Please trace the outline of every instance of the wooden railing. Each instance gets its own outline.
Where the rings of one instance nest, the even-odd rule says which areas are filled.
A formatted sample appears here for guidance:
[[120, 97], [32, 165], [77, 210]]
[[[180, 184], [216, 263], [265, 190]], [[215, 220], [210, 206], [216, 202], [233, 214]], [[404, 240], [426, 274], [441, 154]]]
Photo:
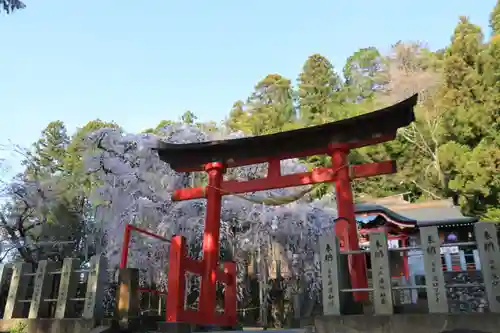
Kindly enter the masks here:
[[24, 263], [17, 263], [0, 265], [0, 311], [3, 319], [26, 318], [30, 319], [45, 318], [76, 318], [95, 319], [102, 318], [104, 314], [103, 296], [107, 282], [107, 260], [101, 256], [93, 256], [87, 268], [82, 268], [79, 259], [65, 258], [62, 264], [44, 260], [39, 262], [34, 268], [32, 264]]
[[[339, 315], [345, 312], [345, 293], [360, 292], [368, 292], [372, 295], [374, 314], [394, 314], [394, 294], [406, 290], [426, 290], [429, 313], [446, 313], [450, 310], [448, 296], [451, 289], [462, 288], [462, 289], [479, 288], [484, 289], [485, 297], [490, 312], [500, 313], [500, 249], [496, 225], [488, 222], [481, 222], [474, 225], [476, 241], [462, 243], [442, 244], [439, 238], [437, 226], [420, 227], [421, 246], [388, 249], [387, 235], [383, 232], [374, 232], [370, 234], [370, 249], [346, 252], [339, 249], [337, 238], [333, 234], [320, 236], [320, 243], [322, 264], [323, 310], [326, 315]], [[481, 271], [482, 282], [462, 283], [446, 283], [442, 265], [442, 260], [440, 252], [441, 247], [459, 245], [476, 246], [479, 266], [475, 264], [476, 269]], [[390, 274], [389, 251], [406, 251], [422, 249], [425, 277], [425, 285], [418, 285], [409, 281], [398, 286], [393, 286]], [[345, 262], [343, 256], [359, 255], [369, 253], [371, 260], [372, 272], [372, 286], [363, 290], [349, 288], [345, 273], [347, 267], [343, 266]]]

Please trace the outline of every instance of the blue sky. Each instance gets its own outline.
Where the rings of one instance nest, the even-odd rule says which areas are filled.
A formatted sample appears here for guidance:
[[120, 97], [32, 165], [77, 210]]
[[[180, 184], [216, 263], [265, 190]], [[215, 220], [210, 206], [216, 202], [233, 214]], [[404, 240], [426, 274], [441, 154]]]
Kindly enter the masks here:
[[488, 16], [496, 0], [436, 0], [404, 1], [400, 0], [300, 1], [295, 0], [209, 1], [127, 1], [25, 0], [27, 8], [10, 16], [0, 15], [0, 116], [0, 143], [13, 142], [25, 146], [36, 140], [44, 126], [52, 120], [63, 120], [71, 131], [93, 119], [114, 120], [130, 132], [154, 126], [162, 119], [176, 119], [186, 110], [191, 110], [203, 120], [223, 120], [235, 100], [247, 98], [255, 83], [269, 73], [279, 73], [295, 81], [303, 63], [310, 54], [319, 53], [328, 57], [337, 69], [341, 69], [347, 57], [361, 47], [375, 46], [384, 51], [397, 40], [419, 40], [428, 42], [431, 48], [440, 48], [448, 43], [459, 15], [467, 15], [487, 32]]

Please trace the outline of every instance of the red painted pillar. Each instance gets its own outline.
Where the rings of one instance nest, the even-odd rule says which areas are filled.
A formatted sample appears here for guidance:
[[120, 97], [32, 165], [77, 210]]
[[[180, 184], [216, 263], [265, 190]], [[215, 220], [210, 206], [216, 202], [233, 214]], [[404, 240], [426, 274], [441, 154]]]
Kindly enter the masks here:
[[205, 226], [203, 240], [203, 273], [201, 279], [200, 304], [200, 314], [206, 323], [213, 323], [215, 319], [216, 299], [216, 269], [218, 269], [219, 253], [220, 228], [221, 206], [221, 201], [222, 195], [220, 190], [224, 171], [224, 164], [217, 162], [206, 164], [205, 169], [208, 175], [208, 184], [206, 191], [207, 204]]
[[225, 286], [224, 299], [224, 315], [226, 316], [225, 320], [226, 320], [228, 326], [235, 326], [237, 322], [237, 298], [236, 277], [237, 271], [235, 262], [224, 262], [224, 270], [230, 277], [230, 283]]
[[127, 224], [125, 227], [122, 249], [121, 255], [120, 266], [121, 269], [125, 269], [127, 266], [130, 241], [131, 234], [130, 236], [131, 230], [130, 225]]
[[[333, 170], [336, 170], [336, 180], [335, 184], [338, 215], [346, 220], [345, 227], [342, 235], [337, 234], [338, 238], [343, 238], [345, 250], [359, 250], [359, 244], [354, 207], [354, 200], [350, 181], [348, 157], [349, 149], [334, 149], [331, 153], [332, 165]], [[352, 287], [353, 289], [364, 288], [368, 288], [365, 259], [362, 253], [357, 255], [349, 255], [349, 271]], [[368, 292], [353, 292], [355, 301], [364, 301], [368, 300]]]
[[178, 323], [183, 321], [185, 288], [185, 269], [183, 262], [187, 255], [187, 250], [186, 239], [182, 236], [177, 235], [172, 238], [170, 249], [168, 281], [168, 297], [166, 303], [166, 318], [167, 322], [171, 322]]

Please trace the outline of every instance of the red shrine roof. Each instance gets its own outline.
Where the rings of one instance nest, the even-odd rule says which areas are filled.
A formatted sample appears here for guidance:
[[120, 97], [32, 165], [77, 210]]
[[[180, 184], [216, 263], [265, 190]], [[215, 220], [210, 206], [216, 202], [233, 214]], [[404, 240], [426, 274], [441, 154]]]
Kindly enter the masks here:
[[381, 215], [390, 223], [402, 228], [416, 228], [426, 226], [437, 225], [438, 227], [465, 226], [478, 222], [479, 218], [463, 216], [460, 211], [459, 207], [455, 206], [450, 200], [437, 200], [419, 203], [413, 203], [401, 202], [394, 204], [383, 205], [376, 203], [362, 203], [354, 205], [357, 217], [370, 216], [374, 216]]
[[[183, 172], [201, 170], [204, 164], [212, 162], [221, 162], [230, 167], [267, 162], [269, 159], [276, 158], [284, 159], [301, 156], [306, 151], [311, 153], [305, 156], [327, 153], [328, 146], [338, 144], [349, 144], [351, 149], [375, 143], [368, 141], [380, 138], [380, 142], [392, 140], [399, 128], [407, 126], [415, 120], [413, 109], [417, 102], [418, 94], [411, 97], [396, 104], [373, 112], [354, 117], [316, 126], [266, 135], [233, 139], [184, 144], [175, 144], [162, 142], [157, 150], [161, 160], [167, 162], [174, 170]], [[390, 135], [391, 138], [381, 139]]]

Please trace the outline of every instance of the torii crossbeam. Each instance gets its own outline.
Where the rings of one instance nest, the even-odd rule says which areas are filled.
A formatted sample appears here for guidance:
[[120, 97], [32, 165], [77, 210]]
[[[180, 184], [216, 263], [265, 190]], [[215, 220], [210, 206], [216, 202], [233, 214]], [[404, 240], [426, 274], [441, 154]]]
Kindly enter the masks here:
[[[381, 110], [339, 121], [322, 125], [274, 134], [237, 139], [184, 144], [162, 143], [158, 151], [159, 157], [178, 172], [206, 171], [208, 175], [208, 186], [200, 188], [190, 188], [175, 190], [173, 200], [207, 199], [207, 208], [203, 244], [203, 257], [201, 261], [195, 261], [186, 257], [183, 237], [177, 236], [172, 239], [168, 285], [169, 297], [167, 304], [167, 319], [174, 322], [186, 321], [187, 314], [183, 307], [184, 299], [184, 275], [187, 270], [201, 273], [201, 289], [199, 307], [199, 312], [195, 319], [196, 323], [230, 326], [236, 324], [236, 281], [234, 263], [225, 263], [225, 272], [219, 270], [219, 252], [221, 201], [222, 195], [227, 195], [335, 181], [337, 207], [340, 220], [335, 227], [336, 233], [347, 251], [358, 250], [359, 246], [351, 184], [351, 179], [396, 173], [396, 165], [395, 161], [389, 161], [350, 166], [348, 160], [350, 150], [393, 140], [398, 129], [408, 125], [415, 120], [413, 109], [419, 96], [415, 95], [399, 103]], [[313, 156], [314, 155], [329, 155], [333, 166], [315, 169], [310, 172], [287, 175], [281, 175], [280, 161], [286, 159]], [[268, 163], [268, 172], [265, 178], [246, 181], [223, 181], [223, 174], [227, 168], [249, 165], [259, 163]], [[367, 281], [365, 259], [363, 255], [349, 255], [349, 271], [352, 287], [356, 289], [367, 288]], [[215, 314], [216, 290], [216, 279], [226, 283], [225, 310], [223, 315]], [[354, 298], [358, 301], [366, 300], [368, 296], [366, 292], [354, 292]]]

